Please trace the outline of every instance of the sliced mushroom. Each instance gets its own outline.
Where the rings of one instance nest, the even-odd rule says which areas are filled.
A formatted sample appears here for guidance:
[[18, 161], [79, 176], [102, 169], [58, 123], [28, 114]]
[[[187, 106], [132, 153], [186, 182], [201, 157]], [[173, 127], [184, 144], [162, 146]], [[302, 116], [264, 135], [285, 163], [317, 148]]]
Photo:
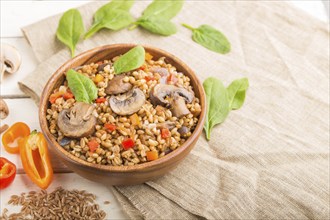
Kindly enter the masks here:
[[150, 72], [155, 73], [157, 73], [161, 75], [160, 82], [162, 84], [166, 84], [167, 80], [167, 78], [169, 74], [168, 70], [166, 68], [158, 67], [154, 67], [150, 69]]
[[4, 73], [8, 73], [11, 74], [17, 72], [21, 64], [21, 58], [20, 54], [16, 48], [12, 46], [7, 44], [1, 43], [0, 64], [1, 62], [0, 69], [0, 82], [2, 81]]
[[165, 128], [170, 129], [168, 130], [172, 130], [175, 126], [175, 122], [167, 121], [168, 122], [158, 123], [156, 126], [156, 128], [160, 129]]
[[106, 93], [110, 95], [114, 95], [127, 92], [128, 91], [132, 88], [132, 84], [131, 84], [128, 82], [124, 82], [123, 80], [125, 76], [126, 75], [118, 75], [120, 76], [115, 76], [113, 79], [108, 82], [108, 86], [106, 87], [105, 92]]
[[0, 134], [1, 134], [9, 128], [10, 127], [6, 124], [5, 124], [1, 126], [0, 129]]
[[73, 106], [70, 110], [66, 109], [63, 110], [59, 113], [58, 118], [57, 124], [60, 130], [63, 134], [64, 136], [74, 138], [86, 137], [94, 132], [97, 119], [96, 118], [93, 114], [93, 111], [95, 107], [91, 104], [89, 104], [81, 102], [77, 102], [74, 107]]
[[144, 94], [143, 91], [138, 88], [134, 88], [128, 92], [120, 95], [110, 97], [110, 106], [113, 112], [114, 112], [119, 115], [129, 115], [134, 113], [138, 111], [142, 106], [145, 103], [146, 99]]
[[178, 94], [179, 95], [185, 99], [187, 103], [191, 103], [194, 97], [193, 93], [183, 88], [178, 87], [173, 85], [157, 84], [158, 85], [154, 86], [150, 93], [150, 97], [152, 104], [156, 105], [160, 105], [166, 107], [170, 107], [170, 101], [165, 98], [169, 97], [173, 98], [174, 94]]
[[189, 114], [190, 112], [186, 105], [185, 99], [181, 96], [177, 94], [175, 94], [171, 103], [171, 110], [174, 117], [180, 118], [184, 116]]
[[4, 119], [8, 116], [9, 112], [9, 109], [5, 101], [1, 98], [0, 99], [0, 119]]
[[151, 104], [164, 106], [168, 108], [171, 108], [172, 113], [175, 117], [179, 117], [179, 118], [190, 113], [186, 105], [186, 103], [190, 103], [192, 102], [194, 97], [194, 93], [189, 91], [184, 88], [182, 88], [172, 85], [158, 84], [151, 90], [150, 95], [150, 99], [152, 103]]

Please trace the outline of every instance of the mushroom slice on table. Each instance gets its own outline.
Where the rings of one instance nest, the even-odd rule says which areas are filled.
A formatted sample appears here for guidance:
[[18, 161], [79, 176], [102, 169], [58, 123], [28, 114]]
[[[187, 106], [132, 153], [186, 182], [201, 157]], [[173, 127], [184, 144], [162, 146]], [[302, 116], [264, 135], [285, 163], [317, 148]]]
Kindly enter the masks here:
[[1, 43], [0, 62], [0, 82], [2, 81], [4, 73], [8, 73], [11, 74], [17, 72], [21, 64], [21, 56], [17, 49], [16, 48], [12, 46], [7, 44]]
[[108, 82], [108, 85], [105, 90], [105, 93], [110, 95], [114, 95], [127, 92], [128, 91], [131, 89], [132, 89], [132, 84], [128, 82], [124, 82], [123, 80], [125, 76], [126, 75], [118, 75], [120, 76], [115, 76], [113, 79]]
[[143, 91], [138, 88], [134, 88], [128, 92], [120, 95], [114, 96], [114, 95], [110, 97], [110, 99], [109, 103], [112, 110], [114, 112], [119, 115], [129, 115], [134, 113], [138, 111], [142, 106], [145, 103], [146, 99], [144, 94]]
[[5, 119], [9, 114], [9, 109], [5, 101], [1, 98], [0, 99], [0, 119]]
[[194, 93], [189, 91], [184, 88], [179, 87], [172, 85], [158, 84], [151, 90], [150, 95], [150, 99], [153, 105], [159, 105], [164, 106], [168, 108], [171, 108], [172, 113], [174, 116], [179, 118], [190, 113], [186, 105], [186, 103], [190, 103], [193, 101], [194, 97]]
[[58, 127], [63, 134], [63, 135], [67, 137], [76, 138], [85, 137], [91, 134], [95, 131], [95, 127], [97, 120], [95, 116], [93, 115], [94, 105], [81, 102], [77, 102], [71, 109], [65, 109], [63, 110], [59, 113], [57, 123]]

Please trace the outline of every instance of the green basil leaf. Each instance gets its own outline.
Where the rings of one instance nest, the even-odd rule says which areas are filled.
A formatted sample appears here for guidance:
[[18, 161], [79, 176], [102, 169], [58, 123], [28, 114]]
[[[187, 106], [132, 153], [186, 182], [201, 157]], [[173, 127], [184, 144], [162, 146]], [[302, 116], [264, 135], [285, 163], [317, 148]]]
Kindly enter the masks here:
[[247, 78], [244, 78], [233, 81], [227, 88], [227, 89], [229, 104], [230, 108], [234, 110], [239, 109], [244, 103], [246, 92], [249, 86], [249, 83]]
[[176, 16], [178, 14], [182, 7], [184, 2], [183, 0], [154, 0], [144, 11], [142, 15], [141, 19], [147, 19], [151, 17], [160, 19], [165, 20], [169, 20]]
[[229, 52], [231, 48], [231, 45], [225, 35], [224, 35], [219, 31], [212, 27], [208, 25], [202, 25], [198, 28], [194, 28], [188, 25], [184, 24], [182, 25], [191, 30], [193, 31], [193, 34], [192, 39], [199, 44], [210, 50], [221, 54], [225, 54]]
[[68, 85], [70, 89], [74, 95], [77, 102], [78, 101], [88, 103], [92, 103], [97, 97], [98, 90], [93, 81], [89, 78], [71, 69], [67, 72], [66, 78], [68, 82]]
[[59, 40], [71, 49], [71, 55], [73, 58], [74, 54], [76, 45], [84, 31], [84, 27], [83, 23], [82, 18], [79, 11], [75, 9], [70, 9], [63, 14], [59, 22], [56, 35]]
[[120, 74], [121, 73], [130, 71], [138, 68], [142, 66], [145, 60], [145, 51], [143, 47], [139, 45], [130, 50], [119, 58], [119, 59], [114, 62], [114, 70], [116, 74]]
[[132, 6], [134, 2], [133, 0], [114, 0], [104, 5], [95, 12], [94, 19], [94, 23], [96, 23], [102, 20], [103, 20], [103, 18], [108, 15], [110, 11], [118, 9], [123, 10], [128, 12]]
[[209, 140], [211, 131], [214, 126], [223, 122], [224, 122], [230, 111], [227, 91], [222, 82], [216, 78], [212, 77], [209, 77], [204, 81], [203, 86], [206, 94], [207, 108], [206, 121], [205, 119], [204, 129], [206, 133], [206, 137], [208, 141]]
[[148, 18], [150, 19], [142, 20], [138, 21], [137, 25], [138, 24], [145, 29], [155, 34], [163, 35], [164, 36], [168, 36], [176, 33], [177, 30], [176, 27], [171, 21], [167, 20], [158, 19]]
[[103, 28], [107, 28], [116, 31], [126, 27], [132, 23], [133, 22], [133, 18], [130, 14], [129, 12], [119, 9], [118, 9], [110, 11], [107, 15], [104, 16], [102, 20], [93, 24], [92, 26], [85, 35], [85, 39], [89, 38], [90, 37], [101, 29]]

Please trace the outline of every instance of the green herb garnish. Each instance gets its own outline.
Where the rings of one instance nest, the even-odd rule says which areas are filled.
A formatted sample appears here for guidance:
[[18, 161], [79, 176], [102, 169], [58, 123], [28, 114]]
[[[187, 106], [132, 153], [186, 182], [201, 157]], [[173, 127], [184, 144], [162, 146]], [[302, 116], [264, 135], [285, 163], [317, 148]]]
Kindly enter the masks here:
[[246, 90], [247, 90], [249, 85], [248, 83], [248, 79], [245, 78], [233, 81], [226, 90], [222, 82], [218, 79], [214, 77], [209, 77], [204, 81], [203, 86], [206, 94], [207, 110], [206, 118], [204, 128], [206, 135], [207, 140], [210, 140], [210, 135], [212, 128], [216, 125], [224, 122], [228, 115], [231, 110], [239, 109], [244, 103]]
[[192, 30], [193, 34], [192, 39], [199, 44], [210, 50], [221, 54], [225, 54], [229, 52], [231, 48], [230, 42], [228, 40], [224, 34], [212, 27], [208, 25], [202, 25], [198, 28], [194, 28], [186, 24], [181, 24], [185, 27], [191, 30]]
[[119, 30], [129, 25], [133, 22], [133, 18], [130, 14], [129, 11], [132, 6], [134, 2], [135, 1], [129, 0], [114, 0], [109, 3], [103, 6], [97, 10], [94, 16], [94, 21], [92, 26], [85, 34], [85, 39], [86, 39], [90, 37], [100, 30], [100, 29], [105, 28], [115, 31]]
[[70, 89], [74, 95], [77, 102], [78, 101], [87, 103], [91, 103], [97, 98], [97, 94], [98, 90], [94, 83], [91, 79], [84, 75], [75, 71], [71, 69], [67, 72], [66, 76], [67, 82], [68, 80], [68, 85]]
[[138, 68], [142, 66], [145, 60], [145, 51], [143, 47], [139, 45], [130, 50], [119, 58], [119, 59], [114, 62], [114, 68], [115, 74], [119, 74], [121, 73], [130, 71]]
[[184, 2], [183, 0], [174, 0], [170, 1], [158, 0], [154, 0], [143, 12], [142, 16], [134, 23], [136, 25], [129, 29], [135, 28], [136, 26], [140, 26], [149, 31], [153, 33], [165, 36], [173, 35], [177, 31], [176, 27], [170, 20], [178, 14], [182, 7]]
[[83, 23], [82, 18], [79, 11], [75, 9], [70, 9], [64, 13], [59, 22], [59, 23], [56, 35], [59, 40], [71, 49], [71, 55], [73, 58], [74, 54], [76, 45], [84, 31], [84, 27]]

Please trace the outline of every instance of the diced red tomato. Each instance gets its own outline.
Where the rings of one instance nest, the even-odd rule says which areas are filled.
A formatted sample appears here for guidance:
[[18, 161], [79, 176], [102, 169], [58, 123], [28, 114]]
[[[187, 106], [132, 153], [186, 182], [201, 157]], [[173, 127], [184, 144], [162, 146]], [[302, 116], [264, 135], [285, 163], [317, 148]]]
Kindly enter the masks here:
[[90, 150], [90, 152], [93, 152], [91, 153], [95, 152], [95, 151], [99, 146], [100, 144], [94, 139], [91, 140], [87, 143], [89, 144], [87, 144]]
[[171, 134], [168, 128], [162, 128], [161, 131], [161, 137], [164, 139], [171, 137]]
[[4, 189], [5, 188], [11, 184], [15, 178], [16, 174], [16, 168], [15, 164], [12, 163], [6, 159], [2, 157], [0, 157], [0, 189]]
[[156, 80], [157, 79], [153, 76], [147, 76], [146, 75], [145, 80], [148, 82], [152, 80]]
[[106, 98], [102, 97], [100, 98], [98, 98], [94, 101], [97, 103], [104, 103], [106, 100]]
[[108, 123], [107, 123], [105, 124], [104, 125], [105, 129], [110, 132], [114, 131], [115, 129], [116, 131], [116, 125]]
[[150, 151], [146, 152], [147, 159], [148, 161], [152, 161], [158, 159], [158, 152], [154, 151]]
[[128, 138], [122, 141], [122, 145], [125, 150], [129, 150], [127, 149], [134, 147], [135, 143], [134, 142], [131, 138]]
[[175, 84], [178, 80], [176, 76], [174, 74], [170, 74], [167, 78], [167, 83], [171, 84]]

